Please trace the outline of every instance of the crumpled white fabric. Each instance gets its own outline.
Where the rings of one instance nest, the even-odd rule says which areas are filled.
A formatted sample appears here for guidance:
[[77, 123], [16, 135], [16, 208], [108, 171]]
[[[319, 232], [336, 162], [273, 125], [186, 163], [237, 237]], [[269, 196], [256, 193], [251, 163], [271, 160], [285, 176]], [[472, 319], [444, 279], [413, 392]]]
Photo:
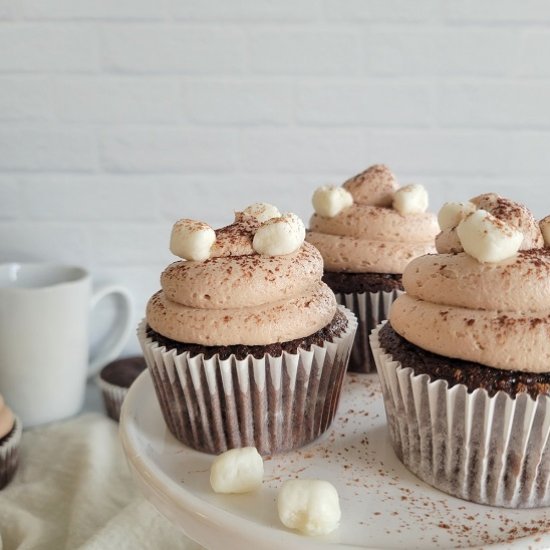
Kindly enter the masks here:
[[166, 519], [142, 496], [132, 480], [118, 437], [118, 425], [103, 415], [94, 413], [56, 424], [24, 431], [20, 451], [20, 466], [14, 479], [0, 494], [0, 550], [56, 550], [68, 549], [98, 550], [122, 549], [200, 550], [200, 546], [192, 541]]

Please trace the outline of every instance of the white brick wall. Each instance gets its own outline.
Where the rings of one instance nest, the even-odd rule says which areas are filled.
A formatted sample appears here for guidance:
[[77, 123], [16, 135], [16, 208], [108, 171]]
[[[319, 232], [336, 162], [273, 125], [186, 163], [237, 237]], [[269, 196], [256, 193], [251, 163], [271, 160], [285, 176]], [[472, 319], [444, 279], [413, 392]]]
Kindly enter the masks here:
[[289, 125], [292, 121], [292, 113], [293, 109], [292, 96], [293, 87], [289, 81], [283, 81], [276, 79], [256, 80], [252, 79], [226, 80], [203, 80], [189, 80], [186, 92], [186, 103], [188, 116], [191, 123], [210, 125]]
[[356, 80], [348, 79], [308, 81], [299, 83], [296, 88], [295, 116], [299, 123], [305, 125], [317, 125], [383, 127], [425, 127], [431, 125], [435, 91], [431, 85], [424, 82], [406, 82], [380, 78], [370, 79]]
[[34, 125], [26, 124], [22, 126], [11, 124], [3, 124], [0, 128], [0, 170], [52, 172], [65, 172], [70, 171], [81, 172], [95, 171], [98, 166], [96, 139], [92, 129], [59, 124], [54, 122], [47, 125]]
[[79, 25], [72, 23], [59, 24], [53, 23], [25, 23], [13, 22], [0, 25], [0, 71], [10, 73], [54, 73], [73, 72], [78, 73], [95, 72], [99, 70], [97, 30], [88, 24]]
[[108, 130], [102, 131], [98, 137], [102, 168], [109, 172], [169, 172], [173, 173], [188, 172], [211, 172], [232, 171], [236, 170], [238, 151], [238, 136], [234, 131], [214, 129], [190, 128], [184, 125], [178, 128], [166, 126], [162, 127], [154, 126]]
[[[550, 3], [543, 0], [241, 0], [0, 0], [0, 261], [42, 259], [81, 263], [90, 267], [97, 280], [123, 280], [134, 292], [140, 316], [148, 296], [157, 287], [160, 270], [170, 259], [167, 246], [171, 222], [185, 215], [220, 225], [231, 221], [231, 210], [261, 199], [309, 217], [311, 191], [321, 183], [336, 183], [377, 161], [389, 163], [403, 182], [418, 181], [429, 187], [433, 210], [449, 199], [463, 199], [491, 189], [527, 202], [539, 217], [550, 213]], [[125, 351], [137, 351], [134, 339]]]
[[54, 84], [52, 94], [56, 118], [63, 122], [100, 123], [108, 125], [126, 123], [147, 124], [176, 122], [182, 118], [183, 106], [181, 84], [177, 79], [161, 77], [153, 77], [146, 79], [129, 76], [101, 76], [74, 76], [57, 78]]
[[249, 65], [250, 71], [256, 74], [283, 75], [289, 75], [297, 77], [304, 75], [357, 75], [360, 70], [360, 59], [359, 32], [354, 28], [343, 31], [331, 29], [313, 30], [307, 28], [295, 29], [268, 28], [260, 30], [251, 30], [249, 34], [248, 49]]
[[5, 121], [19, 121], [17, 122], [29, 121], [52, 120], [53, 114], [51, 92], [51, 86], [49, 80], [43, 77], [27, 76], [0, 76], [0, 120]]
[[224, 74], [241, 73], [244, 67], [245, 47], [244, 31], [238, 28], [208, 27], [201, 25], [182, 25], [169, 23], [155, 24], [125, 24], [103, 25], [100, 29], [101, 47], [103, 68], [107, 71], [123, 73], [181, 74]]

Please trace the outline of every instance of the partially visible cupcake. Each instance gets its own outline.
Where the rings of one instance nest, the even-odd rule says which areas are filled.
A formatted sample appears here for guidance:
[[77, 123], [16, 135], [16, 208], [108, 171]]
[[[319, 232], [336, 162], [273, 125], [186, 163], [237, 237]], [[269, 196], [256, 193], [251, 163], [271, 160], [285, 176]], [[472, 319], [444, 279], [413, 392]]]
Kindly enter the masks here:
[[120, 418], [121, 407], [131, 385], [135, 380], [146, 368], [146, 364], [143, 356], [135, 356], [121, 359], [112, 362], [102, 368], [97, 378], [97, 382], [102, 392], [102, 396], [107, 414], [109, 417], [118, 422]]
[[319, 249], [324, 261], [324, 280], [336, 295], [338, 303], [343, 304], [356, 314], [359, 324], [349, 366], [350, 371], [368, 373], [375, 370], [369, 343], [369, 333], [379, 322], [387, 317], [390, 305], [402, 291], [402, 274], [406, 265], [414, 258], [435, 251], [434, 240], [438, 230], [436, 215], [426, 212], [428, 205], [428, 194], [422, 186], [414, 184], [400, 188], [393, 173], [385, 165], [375, 165], [344, 183], [342, 187], [326, 186], [316, 189], [312, 200], [315, 212], [311, 219], [307, 240]]
[[406, 293], [394, 301], [388, 323], [372, 332], [371, 341], [382, 386], [391, 439], [397, 455], [410, 470], [426, 482], [445, 492], [470, 501], [497, 506], [526, 508], [550, 505], [550, 288], [550, 219], [538, 224], [524, 206], [494, 194], [485, 194], [465, 203], [446, 204], [440, 213], [442, 231], [437, 240], [438, 254], [417, 258], [406, 267], [403, 280]]
[[19, 448], [22, 432], [22, 426], [21, 422], [13, 413], [9, 407], [5, 404], [4, 399], [0, 395], [0, 489], [4, 488], [12, 479], [17, 469], [19, 462]]
[[185, 260], [173, 263], [162, 274], [160, 291], [151, 298], [147, 307], [147, 318], [139, 327], [138, 334], [163, 415], [169, 429], [177, 439], [198, 450], [216, 454], [235, 447], [254, 446], [264, 455], [290, 450], [312, 441], [328, 428], [335, 414], [356, 326], [354, 315], [337, 305], [332, 291], [322, 282], [322, 258], [314, 246], [304, 242], [305, 229], [300, 219], [293, 214], [281, 215], [274, 206], [259, 203], [237, 213], [235, 223], [216, 232], [203, 222], [182, 219], [174, 225], [171, 241], [171, 252]]

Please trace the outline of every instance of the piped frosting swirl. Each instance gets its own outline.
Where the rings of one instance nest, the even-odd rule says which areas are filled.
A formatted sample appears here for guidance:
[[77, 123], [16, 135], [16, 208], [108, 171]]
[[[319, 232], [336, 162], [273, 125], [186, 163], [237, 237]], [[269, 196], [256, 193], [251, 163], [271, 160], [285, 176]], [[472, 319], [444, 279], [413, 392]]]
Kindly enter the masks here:
[[320, 250], [324, 260], [325, 270], [342, 272], [401, 273], [411, 259], [434, 251], [434, 239], [438, 232], [437, 220], [434, 214], [424, 212], [427, 205], [427, 196], [422, 186], [408, 186], [401, 190], [393, 173], [385, 165], [375, 165], [343, 184], [343, 189], [349, 193], [353, 200], [349, 202], [340, 201], [345, 207], [338, 209], [336, 214], [330, 217], [325, 214], [331, 211], [329, 207], [316, 208], [317, 212], [311, 217], [307, 240]]
[[[492, 194], [486, 195], [498, 208], [490, 207], [485, 200], [471, 199], [477, 207], [484, 210], [491, 208], [493, 214], [500, 222], [521, 232], [523, 237], [520, 251], [498, 262], [480, 261], [465, 252], [447, 252], [414, 259], [404, 271], [403, 283], [406, 293], [395, 301], [390, 312], [390, 321], [395, 331], [419, 347], [444, 356], [472, 361], [495, 368], [537, 373], [550, 372], [550, 248], [544, 248], [539, 225], [524, 206]], [[446, 228], [446, 235], [453, 235], [454, 228]]]
[[[319, 253], [311, 244], [302, 242], [295, 251], [288, 254], [271, 255], [257, 253], [252, 245], [260, 227], [271, 227], [270, 219], [261, 221], [247, 214], [237, 213], [235, 223], [216, 231], [216, 241], [211, 247], [210, 258], [204, 261], [179, 261], [172, 264], [161, 274], [161, 290], [150, 299], [147, 308], [147, 320], [152, 329], [168, 338], [181, 342], [212, 346], [238, 345], [265, 345], [293, 340], [310, 335], [330, 323], [336, 312], [336, 303], [333, 293], [321, 280], [323, 269], [322, 259]], [[280, 237], [269, 235], [268, 248]], [[282, 225], [287, 226], [284, 215], [280, 217]]]

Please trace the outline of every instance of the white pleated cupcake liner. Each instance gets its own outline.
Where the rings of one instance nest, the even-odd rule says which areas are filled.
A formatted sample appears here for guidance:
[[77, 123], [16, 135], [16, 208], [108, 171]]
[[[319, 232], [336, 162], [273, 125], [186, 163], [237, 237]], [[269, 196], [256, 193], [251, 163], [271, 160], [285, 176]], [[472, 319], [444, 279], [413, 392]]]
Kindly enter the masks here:
[[448, 494], [476, 503], [511, 508], [530, 508], [550, 506], [550, 397], [541, 395], [535, 400], [524, 392], [513, 398], [501, 391], [492, 397], [482, 388], [468, 394], [466, 386], [460, 383], [450, 388], [444, 380], [432, 381], [427, 374], [415, 375], [411, 368], [405, 368], [381, 347], [378, 334], [384, 322], [371, 335], [372, 350], [381, 382], [390, 435], [395, 452], [404, 465], [425, 482]]
[[128, 388], [123, 387], [109, 383], [98, 376], [96, 381], [101, 390], [104, 404], [107, 414], [109, 417], [118, 422], [120, 418], [121, 407], [128, 392]]
[[160, 346], [146, 335], [146, 322], [142, 321], [138, 329], [138, 335], [166, 424], [176, 438], [194, 449], [213, 454], [217, 454], [236, 447], [255, 446], [262, 455], [270, 455], [298, 448], [314, 440], [327, 430], [335, 416], [357, 323], [353, 314], [340, 306], [349, 323], [343, 334], [332, 342], [326, 341], [322, 346], [312, 345], [309, 351], [299, 348], [296, 353], [283, 352], [279, 357], [266, 354], [260, 360], [250, 355], [240, 361], [233, 355], [223, 360], [217, 354], [206, 360], [202, 354], [191, 357], [189, 352], [178, 353]]
[[388, 292], [383, 291], [375, 292], [351, 293], [335, 293], [336, 299], [338, 303], [345, 306], [355, 314], [358, 320], [357, 334], [352, 348], [348, 370], [351, 372], [366, 373], [377, 372], [370, 347], [369, 336], [372, 330], [382, 321], [388, 318], [391, 304], [404, 292], [398, 289]]
[[19, 449], [22, 433], [22, 423], [18, 417], [14, 417], [14, 426], [8, 437], [4, 440], [0, 446], [0, 489], [4, 488], [11, 481], [14, 476], [19, 464]]

